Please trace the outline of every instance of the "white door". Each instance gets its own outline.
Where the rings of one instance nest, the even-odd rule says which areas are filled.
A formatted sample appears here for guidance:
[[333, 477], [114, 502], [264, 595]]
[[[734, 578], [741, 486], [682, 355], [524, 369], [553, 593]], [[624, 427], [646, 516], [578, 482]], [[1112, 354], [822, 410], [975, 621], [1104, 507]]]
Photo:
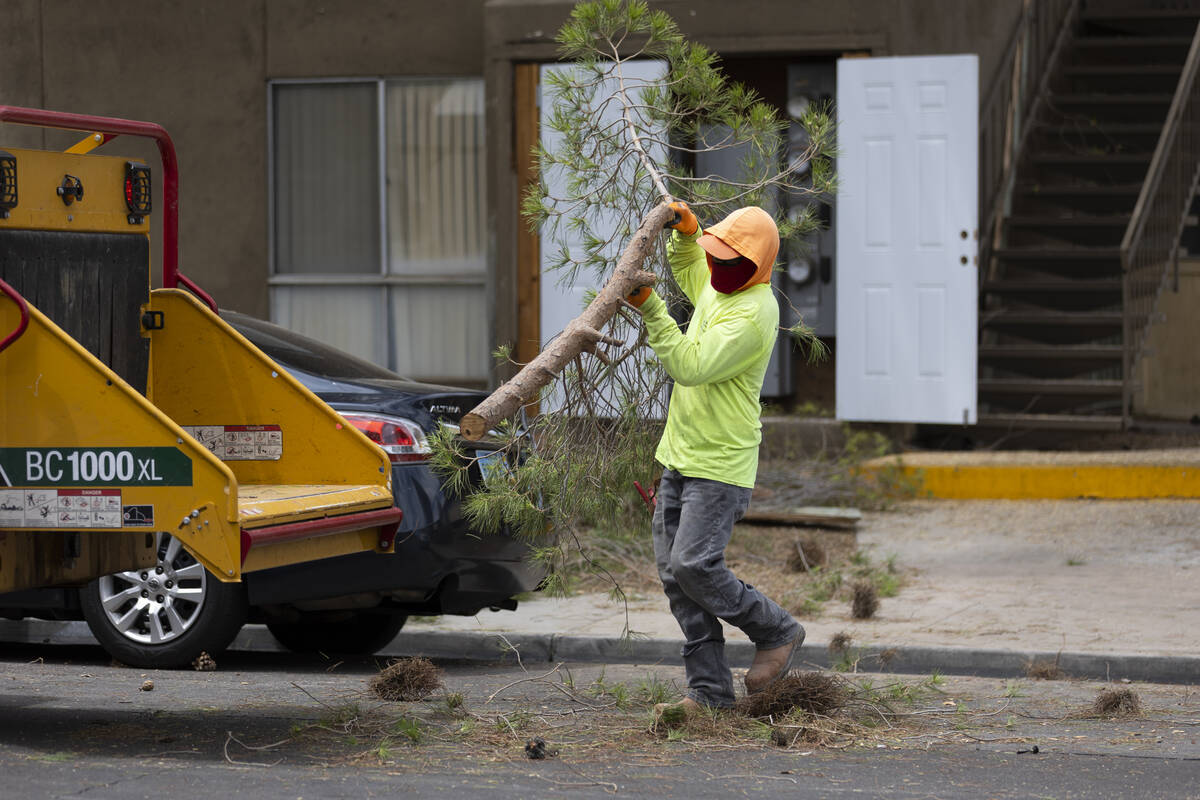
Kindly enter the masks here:
[[[582, 261], [584, 253], [584, 232], [571, 231], [564, 223], [552, 236], [548, 225], [543, 227], [540, 237], [541, 268], [540, 293], [540, 327], [542, 348], [584, 309], [587, 291], [601, 288], [609, 275], [577, 274], [572, 281], [563, 271], [550, 268], [564, 246]], [[549, 127], [548, 120], [553, 111], [554, 95], [547, 79], [548, 73], [574, 69], [569, 65], [546, 64], [541, 66], [539, 86], [539, 124], [541, 142], [544, 148], [552, 151], [560, 144], [561, 135]], [[613, 269], [629, 238], [614, 235], [620, 225], [632, 221], [598, 214], [590, 220], [587, 235], [609, 243], [604, 250]], [[645, 60], [624, 63], [622, 71], [627, 84], [637, 87], [642, 81], [653, 81], [665, 74], [667, 67], [664, 61]], [[552, 197], [565, 198], [567, 176], [560, 170], [552, 168], [543, 178]], [[603, 125], [617, 124], [621, 116], [620, 103], [607, 103], [601, 118]], [[614, 79], [600, 84], [596, 91], [594, 105], [598, 106], [619, 87]], [[562, 402], [556, 387], [543, 396], [541, 408], [545, 411], [558, 409]], [[663, 148], [651, 146], [651, 153], [659, 163], [667, 163]], [[627, 159], [624, 167], [632, 169], [635, 161]], [[656, 270], [657, 265], [647, 263], [647, 269]], [[632, 220], [635, 231], [641, 220]]]
[[845, 59], [838, 61], [837, 84], [838, 150], [836, 407], [839, 420], [974, 424], [976, 417], [977, 270], [977, 56], [948, 56]]

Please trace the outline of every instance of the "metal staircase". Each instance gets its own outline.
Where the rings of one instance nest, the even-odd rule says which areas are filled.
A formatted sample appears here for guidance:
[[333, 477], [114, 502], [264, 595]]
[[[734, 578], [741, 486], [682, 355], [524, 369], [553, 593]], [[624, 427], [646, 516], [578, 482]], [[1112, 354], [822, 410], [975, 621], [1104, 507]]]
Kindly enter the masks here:
[[1145, 327], [1179, 240], [1195, 188], [1196, 157], [1180, 151], [1194, 148], [1190, 135], [1197, 53], [1193, 46], [1200, 17], [1200, 3], [1183, 0], [1048, 0], [1031, 3], [982, 107], [983, 151], [979, 381], [980, 424], [993, 427], [1116, 430], [1129, 423], [1135, 370]]

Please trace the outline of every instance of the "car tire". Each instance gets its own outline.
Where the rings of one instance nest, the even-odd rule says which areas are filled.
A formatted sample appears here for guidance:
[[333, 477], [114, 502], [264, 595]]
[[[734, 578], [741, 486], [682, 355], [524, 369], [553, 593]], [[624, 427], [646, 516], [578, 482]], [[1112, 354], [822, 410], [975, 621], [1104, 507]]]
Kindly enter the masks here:
[[344, 618], [332, 619], [326, 615], [303, 618], [297, 622], [267, 622], [267, 628], [280, 643], [293, 652], [308, 653], [316, 652], [355, 655], [367, 655], [375, 653], [389, 643], [401, 630], [407, 619], [404, 615], [383, 614], [364, 612], [353, 612]]
[[119, 662], [133, 666], [152, 668], [176, 668], [190, 665], [203, 651], [213, 656], [224, 650], [237, 634], [247, 619], [248, 603], [244, 583], [221, 583], [183, 548], [178, 540], [166, 533], [158, 533], [158, 564], [154, 567], [111, 574], [92, 581], [80, 590], [81, 608], [91, 632], [108, 653]]

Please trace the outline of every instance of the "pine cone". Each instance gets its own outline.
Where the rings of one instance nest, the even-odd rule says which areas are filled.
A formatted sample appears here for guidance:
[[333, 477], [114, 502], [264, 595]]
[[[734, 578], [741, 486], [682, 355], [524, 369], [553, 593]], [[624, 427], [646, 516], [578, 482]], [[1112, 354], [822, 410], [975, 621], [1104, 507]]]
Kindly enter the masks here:
[[193, 668], [197, 671], [215, 671], [217, 667], [215, 660], [205, 651], [202, 651], [196, 659], [192, 663]]

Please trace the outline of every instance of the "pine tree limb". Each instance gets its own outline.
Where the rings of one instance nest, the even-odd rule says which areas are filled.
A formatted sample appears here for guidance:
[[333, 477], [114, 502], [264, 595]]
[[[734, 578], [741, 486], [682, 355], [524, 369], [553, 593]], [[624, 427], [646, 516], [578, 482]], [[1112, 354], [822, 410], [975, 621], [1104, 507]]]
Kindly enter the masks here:
[[625, 297], [639, 287], [656, 283], [657, 276], [642, 267], [665, 223], [673, 219], [674, 212], [667, 204], [660, 204], [648, 213], [622, 254], [612, 275], [588, 307], [512, 378], [500, 386], [487, 398], [459, 420], [461, 435], [470, 440], [478, 440], [501, 421], [517, 413], [521, 407], [536, 400], [542, 388], [577, 356], [599, 341], [610, 341], [599, 333], [620, 309]]

